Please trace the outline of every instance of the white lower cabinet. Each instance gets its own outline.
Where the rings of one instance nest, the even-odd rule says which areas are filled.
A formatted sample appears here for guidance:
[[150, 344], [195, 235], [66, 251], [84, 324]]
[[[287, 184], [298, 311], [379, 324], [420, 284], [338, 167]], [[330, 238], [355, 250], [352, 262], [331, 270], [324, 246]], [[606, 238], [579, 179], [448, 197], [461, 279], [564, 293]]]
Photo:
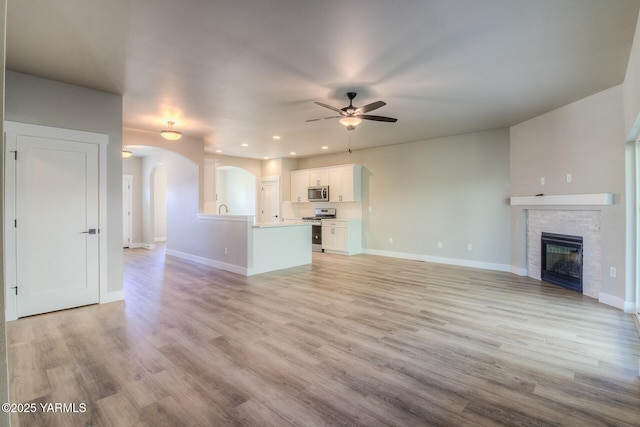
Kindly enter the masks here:
[[352, 255], [361, 253], [361, 220], [322, 220], [322, 248], [325, 252], [346, 255]]

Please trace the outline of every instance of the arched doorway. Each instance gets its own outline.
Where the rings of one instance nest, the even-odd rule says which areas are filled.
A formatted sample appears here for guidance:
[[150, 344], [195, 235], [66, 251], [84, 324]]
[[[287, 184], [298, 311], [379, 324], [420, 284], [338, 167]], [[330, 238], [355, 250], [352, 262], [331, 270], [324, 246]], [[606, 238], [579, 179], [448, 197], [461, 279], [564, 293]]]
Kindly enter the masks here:
[[248, 215], [256, 215], [256, 176], [244, 169], [233, 166], [218, 166], [216, 169], [216, 213], [221, 214]]

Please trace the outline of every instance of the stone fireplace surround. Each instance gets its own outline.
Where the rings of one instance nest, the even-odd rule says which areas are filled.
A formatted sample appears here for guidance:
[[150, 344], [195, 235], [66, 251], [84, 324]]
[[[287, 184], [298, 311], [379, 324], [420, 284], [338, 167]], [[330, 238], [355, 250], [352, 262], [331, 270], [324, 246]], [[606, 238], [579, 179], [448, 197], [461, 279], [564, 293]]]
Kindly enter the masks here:
[[602, 253], [601, 230], [601, 210], [562, 210], [550, 208], [530, 208], [525, 211], [527, 222], [526, 228], [527, 268], [529, 277], [540, 280], [541, 270], [541, 233], [546, 232], [579, 236], [583, 236], [583, 294], [597, 299], [601, 290], [602, 278]]

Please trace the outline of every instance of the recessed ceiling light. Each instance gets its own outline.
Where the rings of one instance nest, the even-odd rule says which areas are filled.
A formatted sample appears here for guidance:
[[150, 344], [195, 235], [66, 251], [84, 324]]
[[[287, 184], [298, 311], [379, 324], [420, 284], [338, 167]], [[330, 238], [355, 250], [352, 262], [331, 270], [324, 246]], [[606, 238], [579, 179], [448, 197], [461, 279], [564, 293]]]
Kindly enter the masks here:
[[278, 140], [282, 138], [278, 135], [274, 135], [272, 138], [275, 140]]
[[217, 153], [222, 153], [222, 150], [221, 149], [217, 149], [216, 152]]
[[270, 158], [266, 156], [262, 158], [265, 160], [268, 160]]
[[247, 147], [250, 145], [246, 143], [242, 143], [241, 146], [243, 147]]
[[330, 147], [326, 146], [322, 146], [322, 148], [321, 146], [322, 150], [326, 150]]
[[288, 154], [292, 155], [296, 155], [296, 152], [291, 152]]

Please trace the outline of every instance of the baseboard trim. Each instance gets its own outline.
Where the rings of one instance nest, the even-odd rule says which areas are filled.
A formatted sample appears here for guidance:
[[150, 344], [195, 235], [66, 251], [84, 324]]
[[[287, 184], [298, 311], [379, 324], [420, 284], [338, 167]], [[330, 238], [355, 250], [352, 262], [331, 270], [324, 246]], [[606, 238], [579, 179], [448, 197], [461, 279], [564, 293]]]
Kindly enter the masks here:
[[629, 301], [625, 301], [623, 310], [624, 310], [625, 313], [637, 313], [636, 305], [632, 302]]
[[143, 243], [142, 242], [141, 247], [146, 249], [151, 250], [155, 249], [156, 245], [154, 244]]
[[241, 275], [248, 276], [248, 268], [226, 263], [190, 254], [170, 249], [166, 249], [166, 255], [174, 256], [183, 259], [198, 263], [209, 266]]
[[143, 246], [143, 244], [141, 243], [131, 243], [128, 247], [124, 247], [127, 248], [134, 249], [138, 248], [142, 248]]
[[158, 237], [154, 239], [154, 242], [166, 242], [166, 237]]
[[498, 271], [511, 272], [512, 266], [505, 264], [491, 263], [479, 261], [460, 259], [453, 258], [437, 257], [425, 255], [400, 252], [387, 251], [372, 249], [363, 249], [363, 253], [371, 255], [375, 255], [396, 258], [428, 262], [451, 265]]
[[517, 275], [525, 277], [529, 276], [528, 275], [528, 269], [514, 266], [510, 266], [510, 272]]
[[617, 308], [626, 312], [633, 312], [635, 304], [626, 301], [622, 298], [611, 295], [601, 292], [599, 292], [598, 297], [598, 302]]
[[120, 291], [109, 292], [105, 295], [103, 296], [101, 295], [99, 303], [102, 304], [114, 302], [124, 300], [124, 290], [120, 290]]

